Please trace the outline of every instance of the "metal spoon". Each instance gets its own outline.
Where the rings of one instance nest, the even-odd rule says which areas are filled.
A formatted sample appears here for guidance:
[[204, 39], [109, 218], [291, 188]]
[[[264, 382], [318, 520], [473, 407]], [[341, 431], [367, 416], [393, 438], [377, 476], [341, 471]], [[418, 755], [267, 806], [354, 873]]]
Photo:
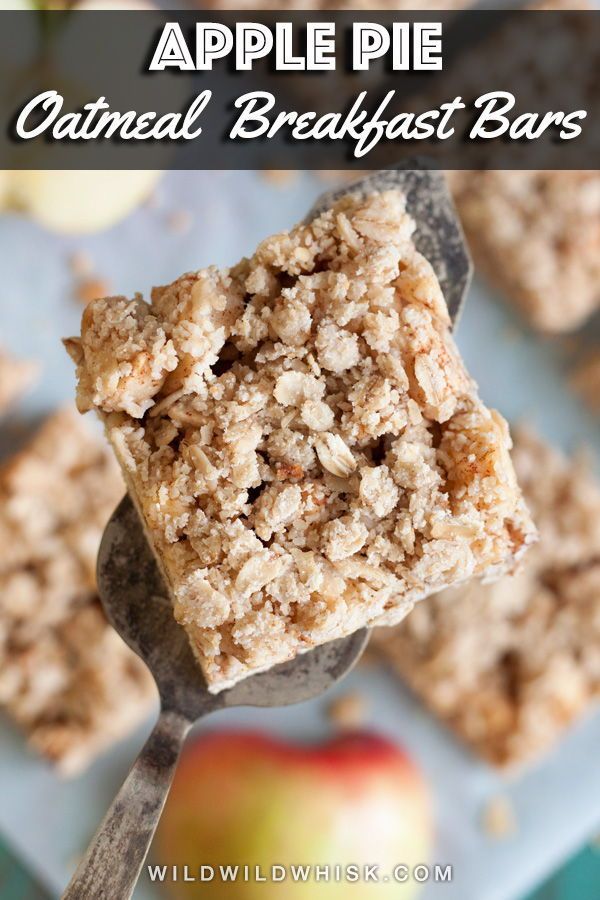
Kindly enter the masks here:
[[[132, 895], [167, 797], [183, 743], [193, 723], [215, 710], [238, 706], [268, 707], [292, 704], [318, 696], [349, 672], [360, 656], [369, 638], [366, 629], [319, 647], [269, 671], [249, 677], [216, 696], [207, 691], [183, 629], [175, 622], [168, 594], [130, 498], [124, 498], [105, 529], [98, 560], [98, 589], [107, 617], [119, 634], [150, 668], [158, 687], [162, 709], [157, 723], [105, 817], [63, 896], [69, 900], [125, 900]], [[436, 269], [454, 322], [469, 284], [471, 269], [462, 234], [441, 174], [415, 168], [415, 161], [408, 162], [407, 167], [373, 174], [340, 190], [323, 194], [307, 218], [330, 206], [335, 198], [351, 190], [365, 193], [399, 186], [407, 195], [407, 206], [419, 225], [415, 242]]]

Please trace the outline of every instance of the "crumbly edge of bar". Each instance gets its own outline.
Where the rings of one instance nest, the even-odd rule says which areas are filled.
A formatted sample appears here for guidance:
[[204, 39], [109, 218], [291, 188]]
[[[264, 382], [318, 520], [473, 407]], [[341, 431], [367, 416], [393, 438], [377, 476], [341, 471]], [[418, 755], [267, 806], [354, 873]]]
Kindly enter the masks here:
[[458, 587], [424, 601], [398, 629], [377, 629], [371, 642], [395, 670], [458, 737], [494, 766], [511, 770], [522, 767], [549, 749], [571, 723], [590, 710], [600, 696], [600, 675], [593, 655], [600, 639], [600, 489], [584, 460], [568, 459], [523, 428], [517, 434], [514, 460], [541, 536], [517, 575], [486, 586], [470, 585], [463, 589]]
[[[263, 241], [254, 257], [223, 274], [211, 269], [189, 274], [154, 293], [152, 306], [115, 297], [91, 305], [84, 315], [83, 340], [68, 342], [78, 366], [80, 409], [99, 408], [174, 597], [177, 618], [186, 627], [213, 691], [368, 623], [398, 621], [423, 595], [477, 574], [492, 576], [509, 567], [535, 536], [510, 465], [506, 424], [481, 404], [450, 337], [447, 310], [432, 268], [413, 248], [413, 224], [397, 191], [363, 198], [348, 196], [312, 223]], [[227, 547], [224, 560], [206, 561], [212, 543]], [[218, 375], [211, 370], [225, 351], [229, 361]], [[382, 461], [372, 456], [383, 439]], [[248, 505], [248, 489], [262, 491]], [[310, 542], [304, 529], [309, 522], [313, 530]]]

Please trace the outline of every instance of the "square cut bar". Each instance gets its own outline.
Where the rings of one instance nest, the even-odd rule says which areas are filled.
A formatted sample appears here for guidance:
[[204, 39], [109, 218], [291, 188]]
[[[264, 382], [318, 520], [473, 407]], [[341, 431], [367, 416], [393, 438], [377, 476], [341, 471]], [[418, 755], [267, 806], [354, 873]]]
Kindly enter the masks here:
[[484, 408], [454, 346], [446, 305], [434, 272], [413, 244], [414, 223], [406, 212], [402, 193], [390, 191], [363, 197], [348, 195], [313, 221], [262, 241], [253, 257], [224, 272], [211, 268], [187, 274], [168, 286], [154, 289], [150, 305], [139, 298], [108, 297], [89, 304], [83, 316], [81, 338], [65, 342], [78, 367], [79, 410], [99, 410], [171, 592], [176, 619], [185, 627], [211, 691], [218, 692], [243, 678], [366, 625], [396, 623], [425, 595], [473, 576], [496, 576], [511, 568], [535, 534], [510, 464], [508, 427], [497, 413]]
[[517, 433], [513, 458], [518, 476], [540, 532], [540, 541], [527, 556], [518, 576], [483, 586], [474, 584], [445, 591], [421, 603], [398, 629], [377, 629], [372, 642], [431, 709], [470, 746], [495, 766], [513, 766], [527, 762], [548, 749], [568, 726], [600, 697], [600, 487], [581, 460], [568, 460], [527, 431]]
[[95, 587], [95, 562], [102, 530], [124, 489], [116, 465], [97, 439], [89, 434], [73, 410], [56, 412], [41, 427], [26, 447], [0, 468], [0, 705], [25, 732], [31, 745], [69, 775], [83, 768], [97, 753], [132, 729], [148, 713], [155, 696], [154, 684], [146, 668], [108, 624], [101, 609]]
[[549, 171], [489, 171], [452, 173], [450, 179], [456, 204], [476, 263], [491, 281], [516, 304], [533, 327], [543, 332], [559, 332], [577, 329], [600, 305], [600, 171]]

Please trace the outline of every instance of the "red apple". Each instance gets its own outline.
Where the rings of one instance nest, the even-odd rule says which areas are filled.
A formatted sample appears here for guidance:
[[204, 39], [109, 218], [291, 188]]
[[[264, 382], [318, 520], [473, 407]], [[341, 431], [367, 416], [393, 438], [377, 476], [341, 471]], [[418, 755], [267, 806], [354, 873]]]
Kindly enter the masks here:
[[[198, 737], [186, 746], [155, 842], [154, 862], [167, 866], [163, 885], [172, 898], [208, 897], [212, 900], [270, 900], [274, 898], [340, 900], [350, 897], [409, 900], [421, 887], [412, 878], [404, 883], [394, 878], [394, 867], [403, 864], [409, 867], [429, 862], [432, 834], [429, 796], [423, 776], [407, 754], [385, 738], [365, 733], [347, 734], [316, 747], [297, 746], [252, 732], [223, 732]], [[335, 864], [343, 873], [350, 864], [360, 867], [361, 881], [335, 880]], [[313, 867], [308, 881], [293, 881], [289, 874], [291, 865]], [[219, 866], [240, 866], [237, 880], [226, 882], [219, 875]], [[379, 878], [389, 877], [386, 883], [364, 881], [364, 866], [378, 866]], [[198, 880], [200, 866], [212, 867], [216, 875], [209, 883]], [[330, 881], [315, 880], [315, 866], [330, 866]], [[285, 881], [273, 881], [270, 876], [272, 865], [284, 867]], [[256, 881], [256, 866], [267, 881]], [[250, 866], [248, 881], [242, 875], [244, 865]], [[183, 882], [186, 873], [197, 881]]]

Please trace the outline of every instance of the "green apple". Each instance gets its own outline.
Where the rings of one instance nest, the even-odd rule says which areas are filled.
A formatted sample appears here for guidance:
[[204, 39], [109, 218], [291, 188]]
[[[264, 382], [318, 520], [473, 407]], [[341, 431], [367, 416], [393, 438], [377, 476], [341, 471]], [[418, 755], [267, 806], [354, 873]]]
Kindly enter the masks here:
[[[213, 900], [271, 900], [285, 896], [286, 900], [346, 900], [350, 897], [408, 900], [420, 890], [420, 885], [411, 879], [402, 883], [392, 877], [396, 865], [411, 867], [428, 862], [433, 841], [429, 796], [423, 775], [405, 751], [382, 737], [364, 733], [343, 735], [322, 745], [310, 747], [294, 745], [251, 732], [224, 732], [200, 737], [186, 746], [155, 841], [154, 862], [168, 866], [169, 875], [162, 886], [172, 898], [209, 897]], [[217, 876], [209, 883], [183, 881], [184, 873], [197, 878], [202, 865], [218, 870], [218, 866], [249, 866], [253, 877], [259, 865], [261, 875], [268, 875], [272, 867], [313, 866], [309, 881], [257, 881], [253, 878], [226, 882]], [[334, 866], [379, 866], [379, 877], [388, 876], [388, 883], [336, 881], [333, 877]], [[313, 867], [330, 865], [331, 880], [315, 880]], [[176, 865], [177, 881], [171, 876]]]

